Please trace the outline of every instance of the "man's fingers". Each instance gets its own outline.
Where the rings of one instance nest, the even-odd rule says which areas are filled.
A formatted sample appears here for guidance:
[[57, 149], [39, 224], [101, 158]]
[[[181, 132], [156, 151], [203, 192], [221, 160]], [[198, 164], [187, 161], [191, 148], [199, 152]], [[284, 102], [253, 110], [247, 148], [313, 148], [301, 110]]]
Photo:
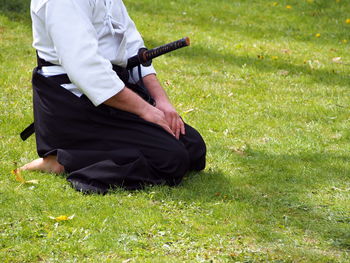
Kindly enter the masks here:
[[166, 131], [170, 133], [171, 135], [176, 136], [173, 131], [172, 131], [168, 125], [164, 124], [160, 126], [163, 127]]
[[175, 136], [175, 134], [168, 122], [167, 119], [162, 119], [165, 120], [158, 124], [162, 127], [168, 132], [174, 136]]
[[175, 136], [178, 140], [180, 136], [180, 127], [178, 126], [175, 131]]
[[185, 125], [181, 118], [180, 119], [180, 126], [181, 134], [184, 135], [185, 135], [185, 131], [186, 133], [185, 129]]
[[171, 123], [171, 128], [172, 130], [175, 134], [176, 135], [177, 126], [177, 122], [176, 117], [173, 117]]
[[170, 133], [171, 135], [175, 136], [175, 134], [170, 127], [166, 117], [164, 113], [158, 109], [152, 106], [150, 106], [147, 111], [145, 111], [143, 115], [139, 116], [142, 118], [147, 121], [151, 122], [160, 126], [166, 131]]
[[159, 120], [157, 124], [159, 125], [168, 132], [172, 135], [175, 136], [175, 133], [174, 133], [169, 125], [167, 120], [165, 119], [167, 118], [162, 118], [164, 119]]
[[184, 131], [185, 131], [184, 124], [181, 118], [179, 117], [177, 121], [177, 136], [179, 139], [181, 133], [183, 135], [185, 134]]
[[170, 127], [171, 130], [172, 128], [172, 119], [170, 114], [163, 113], [165, 114], [165, 118], [169, 127]]
[[174, 132], [177, 139], [179, 139], [180, 135], [181, 134], [185, 135], [185, 130], [183, 121], [182, 120], [177, 113], [172, 120], [171, 128], [173, 132]]
[[173, 135], [178, 139], [179, 139], [181, 133], [183, 136], [185, 133], [185, 126], [182, 120], [178, 114], [174, 111], [172, 112], [165, 112], [165, 119], [167, 122], [168, 127], [171, 130]]

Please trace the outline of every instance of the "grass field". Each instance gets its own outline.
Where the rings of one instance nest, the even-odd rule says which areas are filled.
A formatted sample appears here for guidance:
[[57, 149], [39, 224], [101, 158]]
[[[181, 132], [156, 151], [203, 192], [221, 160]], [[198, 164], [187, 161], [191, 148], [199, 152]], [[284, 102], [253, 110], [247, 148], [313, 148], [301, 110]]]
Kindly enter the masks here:
[[10, 172], [13, 168], [36, 158], [34, 137], [23, 143], [17, 134], [32, 121], [30, 78], [35, 62], [35, 53], [31, 46], [31, 27], [28, 10], [13, 14], [13, 10], [27, 10], [21, 1], [2, 1], [0, 16], [0, 151], [0, 262], [350, 262], [350, 252], [350, 2], [345, 0], [301, 0], [279, 1], [251, 0], [124, 0], [125, 4], [149, 48], [187, 36], [191, 38], [191, 46], [164, 56], [154, 61], [160, 79], [183, 118], [201, 132], [207, 143], [208, 151], [207, 169], [203, 172], [189, 175], [179, 187], [173, 188], [161, 186], [133, 192], [118, 190], [104, 196], [92, 195], [87, 196], [73, 190], [63, 176], [30, 172], [24, 174], [25, 180], [38, 180], [38, 184], [20, 184]]

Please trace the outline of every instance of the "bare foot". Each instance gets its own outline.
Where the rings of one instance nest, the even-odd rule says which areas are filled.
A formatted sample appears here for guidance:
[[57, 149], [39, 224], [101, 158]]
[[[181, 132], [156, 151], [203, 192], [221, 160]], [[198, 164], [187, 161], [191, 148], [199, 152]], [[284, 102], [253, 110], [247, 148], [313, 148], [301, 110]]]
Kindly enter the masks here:
[[19, 168], [20, 171], [26, 170], [39, 171], [53, 173], [59, 174], [64, 172], [64, 167], [60, 164], [58, 162], [56, 156], [52, 155], [49, 155], [49, 156], [42, 158], [37, 159]]

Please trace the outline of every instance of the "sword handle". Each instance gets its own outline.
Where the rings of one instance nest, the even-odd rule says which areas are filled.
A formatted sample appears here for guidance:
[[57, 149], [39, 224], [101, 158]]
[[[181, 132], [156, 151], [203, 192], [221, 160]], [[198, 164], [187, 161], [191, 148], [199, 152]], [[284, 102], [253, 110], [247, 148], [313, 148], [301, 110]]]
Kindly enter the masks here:
[[152, 62], [152, 59], [180, 48], [185, 47], [190, 45], [190, 39], [187, 37], [175, 41], [158, 47], [149, 50], [145, 48], [141, 48], [138, 52], [138, 54], [128, 59], [127, 68], [128, 69], [130, 69], [141, 64], [144, 66], [150, 66]]

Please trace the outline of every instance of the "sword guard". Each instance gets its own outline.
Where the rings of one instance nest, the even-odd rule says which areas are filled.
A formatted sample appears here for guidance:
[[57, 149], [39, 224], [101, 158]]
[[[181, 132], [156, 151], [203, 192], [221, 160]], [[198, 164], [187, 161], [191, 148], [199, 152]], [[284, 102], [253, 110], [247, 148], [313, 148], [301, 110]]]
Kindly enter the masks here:
[[140, 48], [138, 52], [138, 57], [141, 64], [146, 67], [150, 66], [152, 63], [152, 59], [148, 59], [146, 55], [148, 54], [146, 52], [149, 50], [146, 48]]

